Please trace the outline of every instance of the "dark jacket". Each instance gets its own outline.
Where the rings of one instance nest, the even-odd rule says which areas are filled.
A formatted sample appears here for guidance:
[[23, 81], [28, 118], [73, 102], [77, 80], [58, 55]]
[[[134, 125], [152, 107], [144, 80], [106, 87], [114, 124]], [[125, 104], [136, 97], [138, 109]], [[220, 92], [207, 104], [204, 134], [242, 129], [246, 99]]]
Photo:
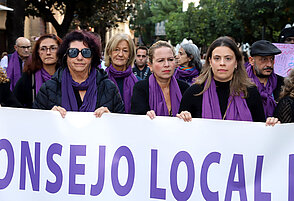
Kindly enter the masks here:
[[18, 101], [10, 90], [10, 82], [5, 82], [7, 83], [0, 83], [0, 104], [1, 106], [10, 107], [22, 107], [22, 106]]
[[[110, 112], [119, 113], [124, 113], [124, 105], [118, 90], [116, 86], [112, 81], [108, 79], [107, 74], [101, 69], [96, 69], [97, 73], [96, 77], [97, 91], [97, 98], [96, 109], [102, 106], [107, 107]], [[42, 85], [33, 104], [33, 108], [40, 109], [45, 109], [50, 110], [56, 105], [61, 107], [62, 99], [61, 84], [63, 69], [65, 68], [59, 68], [53, 76], [51, 80], [49, 80]]]
[[[149, 100], [149, 79], [145, 79], [147, 80], [143, 80], [139, 81], [134, 85], [133, 90], [133, 95], [131, 101], [131, 114], [138, 114], [145, 115], [148, 111], [152, 110], [150, 109]], [[179, 80], [177, 80], [180, 90], [182, 94], [183, 95], [185, 91], [189, 88], [189, 86], [186, 82]]]
[[141, 78], [138, 80], [142, 80], [150, 78], [149, 77], [152, 73], [149, 67], [146, 64], [142, 71], [137, 67], [136, 63], [135, 63], [133, 68], [132, 69], [133, 72], [135, 76]]
[[36, 97], [35, 82], [35, 74], [30, 74], [26, 72], [24, 72], [21, 77], [16, 84], [14, 90], [13, 88], [13, 92], [16, 97], [21, 104], [26, 108], [32, 108], [32, 104], [34, 100], [32, 100]]

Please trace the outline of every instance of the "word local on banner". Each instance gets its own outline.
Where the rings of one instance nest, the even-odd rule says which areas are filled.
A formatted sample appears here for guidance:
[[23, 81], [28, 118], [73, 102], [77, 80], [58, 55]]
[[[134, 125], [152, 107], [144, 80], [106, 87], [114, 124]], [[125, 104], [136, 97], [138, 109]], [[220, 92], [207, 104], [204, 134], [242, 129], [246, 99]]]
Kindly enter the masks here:
[[145, 115], [104, 114], [101, 118], [97, 118], [91, 113], [68, 112], [64, 120], [58, 112], [35, 110], [0, 108], [0, 190], [1, 200], [10, 201], [20, 200], [25, 201], [59, 201], [126, 200], [130, 201], [165, 200], [192, 200], [203, 201], [208, 200], [247, 201], [294, 200], [294, 124], [282, 124], [267, 128], [264, 123], [258, 123], [200, 119], [195, 119], [191, 122], [184, 122], [179, 119], [171, 117], [157, 117], [152, 121]]
[[290, 70], [294, 68], [294, 45], [292, 44], [274, 43], [274, 45], [278, 47], [282, 52], [281, 54], [275, 56], [275, 60], [274, 69], [275, 73], [283, 77], [287, 77], [290, 71]]

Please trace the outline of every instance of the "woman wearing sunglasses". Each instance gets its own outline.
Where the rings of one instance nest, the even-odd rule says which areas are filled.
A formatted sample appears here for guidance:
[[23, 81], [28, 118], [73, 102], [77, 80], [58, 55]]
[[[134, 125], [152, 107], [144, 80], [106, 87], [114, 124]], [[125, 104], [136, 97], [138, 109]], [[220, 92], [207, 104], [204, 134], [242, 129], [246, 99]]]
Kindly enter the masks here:
[[49, 80], [56, 71], [59, 66], [55, 64], [57, 64], [57, 55], [56, 55], [58, 48], [62, 41], [59, 37], [53, 34], [45, 34], [40, 37], [36, 42], [33, 49], [32, 56], [26, 62], [24, 66], [24, 71], [21, 77], [16, 84], [13, 92], [18, 100], [23, 106], [27, 108], [31, 108], [37, 94], [41, 86], [45, 81]]
[[135, 46], [133, 41], [129, 35], [125, 34], [115, 34], [109, 41], [105, 49], [105, 66], [107, 66], [106, 71], [109, 77], [117, 86], [119, 90], [121, 96], [124, 102], [125, 108], [125, 113], [130, 113], [131, 107], [131, 99], [134, 85], [138, 80], [132, 72], [132, 67], [134, 63], [135, 57]]
[[101, 42], [98, 38], [89, 32], [81, 31], [76, 30], [66, 35], [57, 53], [58, 58], [62, 67], [58, 69], [52, 79], [43, 84], [39, 92], [33, 105], [34, 108], [45, 109], [51, 109], [55, 111], [59, 111], [63, 118], [65, 117], [67, 111], [95, 112], [94, 113], [96, 117], [101, 117], [102, 114], [106, 112], [124, 112], [124, 106], [116, 86], [107, 78], [107, 74], [102, 70], [98, 70], [96, 67], [100, 64], [101, 52]]

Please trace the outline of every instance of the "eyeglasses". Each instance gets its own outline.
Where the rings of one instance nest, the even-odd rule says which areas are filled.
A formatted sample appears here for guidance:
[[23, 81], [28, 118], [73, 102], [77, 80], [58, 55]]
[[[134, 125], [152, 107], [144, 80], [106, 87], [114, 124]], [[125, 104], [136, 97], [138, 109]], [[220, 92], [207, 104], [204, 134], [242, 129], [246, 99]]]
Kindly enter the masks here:
[[51, 47], [41, 46], [43, 47], [39, 47], [41, 48], [39, 49], [41, 53], [44, 53], [48, 51], [48, 50], [52, 53], [56, 52], [58, 48], [58, 46], [49, 46]]
[[19, 48], [24, 49], [31, 49], [31, 46], [18, 46]]
[[90, 58], [92, 55], [91, 49], [89, 48], [84, 48], [81, 50], [80, 50], [77, 48], [70, 48], [67, 50], [67, 54], [70, 58], [74, 58], [77, 57], [80, 52], [81, 52], [82, 56], [85, 58]]

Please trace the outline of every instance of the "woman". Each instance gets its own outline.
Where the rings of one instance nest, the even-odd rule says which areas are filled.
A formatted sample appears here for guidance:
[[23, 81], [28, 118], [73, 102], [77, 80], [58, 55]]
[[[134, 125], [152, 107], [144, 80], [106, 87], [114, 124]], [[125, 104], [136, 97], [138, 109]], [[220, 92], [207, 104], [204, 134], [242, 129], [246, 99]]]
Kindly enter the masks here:
[[284, 80], [284, 86], [282, 86], [282, 90], [280, 95], [280, 99], [278, 104], [276, 108], [275, 115], [282, 123], [289, 123], [294, 122], [294, 70], [291, 70], [288, 76]]
[[0, 106], [15, 107], [20, 107], [22, 106], [18, 101], [10, 90], [10, 83], [9, 79], [8, 79], [4, 69], [1, 66], [0, 68]]
[[135, 57], [135, 46], [130, 36], [126, 34], [115, 34], [109, 41], [106, 46], [104, 55], [105, 59], [106, 72], [107, 72], [109, 77], [117, 86], [119, 90], [121, 96], [124, 102], [125, 108], [125, 113], [130, 113], [131, 107], [131, 99], [134, 85], [138, 80], [132, 72], [132, 67], [134, 63]]
[[187, 43], [180, 46], [179, 52], [176, 58], [179, 66], [176, 70], [175, 73], [175, 78], [178, 79], [182, 80], [186, 82], [190, 85], [194, 82], [194, 78], [196, 78], [199, 74], [201, 70], [202, 66], [200, 55], [200, 52], [198, 48], [195, 44], [189, 43]]
[[146, 80], [142, 80], [136, 83], [134, 87], [132, 99], [131, 109], [131, 113], [136, 114], [148, 115], [152, 119], [156, 116], [175, 116], [178, 112], [179, 107], [183, 92], [190, 86], [188, 84], [180, 80], [176, 80], [173, 75], [176, 67], [175, 56], [174, 48], [168, 43], [164, 41], [158, 41], [150, 47], [149, 52], [149, 66], [153, 74]]
[[123, 112], [123, 103], [116, 87], [113, 82], [107, 79], [107, 74], [102, 70], [97, 70], [97, 66], [100, 64], [101, 52], [101, 41], [91, 33], [83, 31], [73, 31], [65, 36], [63, 43], [61, 44], [57, 54], [62, 67], [57, 70], [52, 79], [44, 83], [40, 89], [40, 90], [33, 105], [34, 108], [47, 109], [51, 109], [55, 111], [59, 111], [64, 118], [67, 111], [93, 112], [99, 118], [104, 112]]
[[242, 56], [235, 42], [228, 37], [220, 37], [213, 42], [210, 46], [207, 53], [206, 60], [203, 70], [200, 76], [196, 78], [196, 83], [189, 88], [183, 96], [180, 108], [181, 113], [179, 117], [185, 120], [191, 120], [191, 117], [196, 118], [221, 119], [247, 121], [264, 122], [265, 118], [263, 110], [262, 101], [256, 87], [249, 79], [243, 66], [243, 61]]
[[56, 65], [57, 61], [57, 55], [56, 55], [58, 48], [62, 41], [59, 37], [53, 34], [45, 34], [40, 37], [37, 41], [33, 49], [32, 56], [31, 58], [27, 60], [24, 66], [24, 71], [21, 77], [18, 81], [13, 91], [16, 97], [23, 106], [27, 108], [32, 108], [33, 101], [34, 101], [37, 94], [42, 84], [48, 80], [51, 79], [52, 75], [56, 72], [58, 66]]

